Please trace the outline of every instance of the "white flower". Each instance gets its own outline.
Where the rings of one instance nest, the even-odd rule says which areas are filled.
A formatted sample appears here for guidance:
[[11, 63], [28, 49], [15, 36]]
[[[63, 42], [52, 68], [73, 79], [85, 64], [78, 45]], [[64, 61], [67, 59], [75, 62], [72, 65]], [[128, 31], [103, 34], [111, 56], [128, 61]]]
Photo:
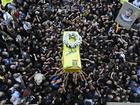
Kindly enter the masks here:
[[[78, 34], [73, 33], [69, 33], [65, 35], [64, 35], [63, 39], [63, 43], [68, 47], [75, 48], [73, 47], [79, 46], [82, 42], [82, 37]], [[70, 38], [74, 38], [76, 40], [74, 42], [70, 41]]]

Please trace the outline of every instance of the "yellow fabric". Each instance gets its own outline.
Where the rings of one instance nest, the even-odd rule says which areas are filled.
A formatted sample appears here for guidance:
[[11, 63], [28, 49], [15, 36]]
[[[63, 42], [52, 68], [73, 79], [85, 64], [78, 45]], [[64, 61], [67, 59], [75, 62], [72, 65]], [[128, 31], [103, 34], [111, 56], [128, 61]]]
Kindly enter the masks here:
[[0, 76], [0, 79], [4, 79], [4, 77]]
[[116, 27], [116, 34], [118, 32], [119, 28], [119, 24], [117, 22]]
[[[75, 48], [71, 48], [67, 47], [64, 43], [63, 46], [63, 55], [62, 60], [63, 68], [65, 72], [80, 72], [81, 70], [81, 65], [80, 50], [80, 46], [78, 46]], [[79, 33], [75, 31], [64, 31], [64, 32], [63, 36], [67, 34], [68, 33], [72, 33], [70, 32], [75, 33]]]
[[2, 1], [2, 5], [5, 7], [6, 4], [11, 3], [14, 1], [12, 0], [0, 0]]
[[83, 14], [84, 18], [85, 17], [89, 14], [88, 13], [86, 10]]
[[128, 0], [121, 0], [119, 1], [123, 4], [126, 2], [128, 2]]

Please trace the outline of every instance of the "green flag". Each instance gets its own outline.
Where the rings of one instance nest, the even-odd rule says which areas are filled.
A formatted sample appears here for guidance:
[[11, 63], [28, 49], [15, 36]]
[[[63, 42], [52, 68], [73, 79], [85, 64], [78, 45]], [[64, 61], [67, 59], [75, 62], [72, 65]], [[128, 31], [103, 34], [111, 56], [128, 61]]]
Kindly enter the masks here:
[[14, 1], [12, 0], [1, 0], [3, 6], [5, 7], [6, 4], [11, 3]]
[[128, 2], [128, 0], [120, 0], [121, 3], [124, 4], [124, 2]]

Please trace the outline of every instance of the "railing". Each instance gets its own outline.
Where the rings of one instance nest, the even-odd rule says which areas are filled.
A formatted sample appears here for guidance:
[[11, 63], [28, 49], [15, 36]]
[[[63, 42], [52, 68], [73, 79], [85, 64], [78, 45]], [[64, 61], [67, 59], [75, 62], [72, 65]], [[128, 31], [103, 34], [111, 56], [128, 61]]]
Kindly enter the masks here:
[[[5, 105], [14, 105], [12, 104], [2, 104]], [[37, 104], [27, 104], [30, 105], [39, 105]], [[23, 105], [24, 105], [24, 104], [23, 103]]]
[[107, 102], [107, 105], [140, 105], [140, 103], [136, 103], [124, 102], [125, 103], [121, 102], [122, 103], [116, 102]]

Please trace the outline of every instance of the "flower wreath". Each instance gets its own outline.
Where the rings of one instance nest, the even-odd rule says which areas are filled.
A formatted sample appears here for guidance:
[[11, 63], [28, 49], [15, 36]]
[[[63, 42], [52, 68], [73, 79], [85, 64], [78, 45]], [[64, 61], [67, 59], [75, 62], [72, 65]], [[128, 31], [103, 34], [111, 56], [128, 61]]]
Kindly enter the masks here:
[[[82, 42], [82, 37], [78, 34], [73, 33], [69, 33], [65, 35], [64, 34], [63, 41], [63, 42], [67, 47], [74, 48], [77, 46], [79, 46]], [[75, 38], [75, 41], [74, 42], [70, 41], [70, 38]]]

